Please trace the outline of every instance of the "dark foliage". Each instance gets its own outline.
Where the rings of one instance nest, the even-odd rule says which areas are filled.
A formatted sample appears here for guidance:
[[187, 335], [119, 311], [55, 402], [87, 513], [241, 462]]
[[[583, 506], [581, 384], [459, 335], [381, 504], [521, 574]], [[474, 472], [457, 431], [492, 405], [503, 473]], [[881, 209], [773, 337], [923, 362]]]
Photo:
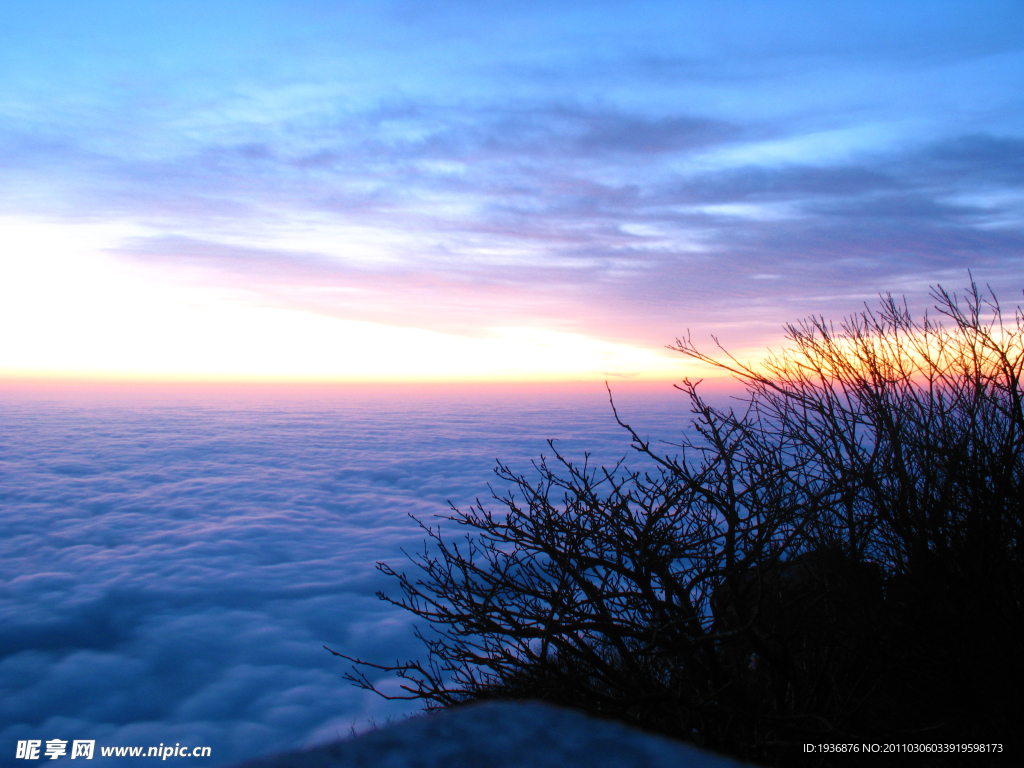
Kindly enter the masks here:
[[398, 582], [402, 597], [379, 596], [422, 619], [427, 660], [388, 666], [357, 661], [348, 679], [372, 689], [367, 670], [397, 672], [408, 695], [433, 709], [485, 698], [531, 698], [579, 708], [751, 760], [777, 764], [885, 763], [884, 756], [806, 756], [802, 743], [1004, 743], [1003, 756], [930, 755], [928, 764], [1009, 763], [1021, 755], [1011, 740], [1021, 728], [1024, 652], [1021, 635], [1024, 580], [1024, 416], [1020, 376], [1024, 362], [1024, 317], [1005, 317], [996, 300], [973, 286], [964, 298], [935, 290], [939, 319], [914, 320], [891, 296], [836, 328], [819, 317], [788, 328], [789, 349], [757, 368], [701, 353], [685, 338], [673, 349], [731, 372], [747, 385], [742, 409], [714, 409], [698, 394], [698, 382], [680, 385], [694, 412], [693, 427], [669, 453], [657, 451], [626, 423], [644, 471], [577, 465], [558, 453], [539, 461], [532, 479], [500, 464], [496, 472], [510, 487], [495, 511], [482, 504], [444, 519], [469, 531], [460, 542], [421, 522], [428, 539], [411, 575], [377, 564]]

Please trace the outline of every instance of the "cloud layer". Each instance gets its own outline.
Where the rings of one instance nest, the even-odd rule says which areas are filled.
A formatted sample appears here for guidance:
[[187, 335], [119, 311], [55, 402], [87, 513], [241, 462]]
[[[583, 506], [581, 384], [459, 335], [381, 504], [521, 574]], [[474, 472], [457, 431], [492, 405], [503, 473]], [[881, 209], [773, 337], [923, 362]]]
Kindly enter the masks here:
[[[572, 456], [593, 449], [601, 460], [615, 459], [629, 448], [598, 389], [548, 401], [484, 396], [458, 403], [459, 396], [305, 404], [277, 399], [242, 402], [64, 403], [7, 399], [1, 410], [4, 430], [0, 437], [0, 495], [5, 525], [0, 571], [0, 741], [6, 751], [19, 739], [95, 739], [101, 745], [210, 745], [216, 764], [324, 740], [410, 709], [363, 694], [340, 680], [345, 667], [321, 646], [383, 662], [422, 655], [404, 615], [375, 599], [375, 590], [394, 588], [372, 568], [377, 559], [400, 565], [402, 548], [417, 548], [422, 538], [408, 514], [426, 517], [447, 511], [447, 499], [466, 507], [476, 496], [485, 496], [496, 456], [526, 471], [549, 437], [559, 437]], [[637, 401], [629, 411], [670, 438], [671, 425], [683, 423], [678, 400], [669, 390], [654, 402]]]

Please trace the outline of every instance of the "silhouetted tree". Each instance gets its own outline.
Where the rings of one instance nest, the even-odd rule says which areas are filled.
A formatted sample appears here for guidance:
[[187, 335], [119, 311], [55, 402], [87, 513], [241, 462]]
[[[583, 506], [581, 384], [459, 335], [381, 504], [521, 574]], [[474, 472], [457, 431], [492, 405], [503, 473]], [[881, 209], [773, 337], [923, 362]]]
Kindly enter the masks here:
[[820, 317], [787, 327], [788, 348], [756, 367], [700, 353], [687, 337], [672, 348], [733, 374], [747, 386], [742, 408], [713, 408], [698, 393], [699, 382], [682, 382], [695, 420], [670, 454], [657, 451], [615, 413], [646, 466], [641, 470], [574, 463], [551, 446], [553, 458], [541, 458], [532, 479], [500, 463], [495, 471], [511, 490], [497, 495], [497, 512], [481, 503], [444, 519], [467, 530], [461, 542], [422, 522], [427, 539], [411, 576], [382, 563], [377, 568], [396, 579], [401, 597], [379, 596], [420, 618], [427, 659], [383, 666], [356, 659], [349, 680], [373, 690], [367, 669], [397, 673], [407, 696], [435, 708], [486, 698], [534, 698], [580, 708], [756, 761], [830, 763], [841, 758], [804, 755], [795, 748], [803, 742], [1004, 742], [1019, 730], [1024, 664], [1021, 600], [1024, 586], [1024, 415], [1020, 377], [1024, 360], [1024, 321], [1019, 306], [1011, 319], [973, 283], [965, 297], [933, 290], [940, 322], [929, 316], [918, 322], [892, 296], [835, 327]]

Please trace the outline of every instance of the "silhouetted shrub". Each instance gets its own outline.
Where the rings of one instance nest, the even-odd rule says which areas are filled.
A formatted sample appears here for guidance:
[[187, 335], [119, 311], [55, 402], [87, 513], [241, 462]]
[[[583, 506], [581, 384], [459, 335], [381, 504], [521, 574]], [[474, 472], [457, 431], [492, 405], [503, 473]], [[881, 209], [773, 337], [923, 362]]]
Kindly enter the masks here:
[[[758, 368], [701, 354], [686, 338], [673, 349], [731, 372], [747, 386], [742, 408], [714, 409], [698, 394], [698, 382], [682, 382], [695, 419], [671, 453], [658, 452], [615, 413], [646, 465], [643, 471], [575, 464], [558, 452], [537, 462], [532, 479], [500, 464], [495, 472], [510, 488], [495, 511], [482, 504], [444, 519], [468, 530], [460, 542], [421, 522], [428, 539], [411, 575], [377, 564], [398, 582], [402, 597], [379, 596], [420, 618], [427, 659], [385, 666], [356, 659], [349, 680], [372, 690], [367, 669], [397, 673], [408, 696], [434, 708], [485, 698], [541, 699], [621, 720], [748, 759], [789, 765], [842, 763], [842, 757], [803, 754], [803, 742], [1004, 743], [1003, 758], [1013, 759], [1011, 740], [1020, 727], [1024, 659], [1021, 600], [1024, 583], [1024, 414], [1020, 379], [1024, 358], [1024, 322], [1019, 307], [1010, 319], [974, 285], [964, 298], [934, 290], [940, 320], [916, 320], [890, 296], [836, 328], [819, 317], [788, 327], [789, 347]], [[965, 764], [978, 756], [930, 756], [930, 764]], [[844, 761], [884, 765], [883, 756], [853, 756]]]

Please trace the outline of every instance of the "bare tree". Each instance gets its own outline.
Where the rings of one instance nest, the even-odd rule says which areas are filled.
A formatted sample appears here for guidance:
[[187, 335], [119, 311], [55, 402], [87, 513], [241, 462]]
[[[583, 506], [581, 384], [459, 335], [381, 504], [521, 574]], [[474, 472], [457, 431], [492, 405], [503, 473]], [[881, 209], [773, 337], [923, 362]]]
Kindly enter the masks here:
[[642, 468], [577, 465], [555, 449], [525, 476], [500, 463], [495, 471], [509, 491], [494, 494], [497, 512], [480, 502], [441, 521], [467, 530], [461, 541], [423, 522], [426, 541], [411, 575], [381, 563], [377, 568], [397, 581], [400, 597], [379, 596], [417, 616], [427, 659], [383, 665], [355, 659], [349, 680], [374, 690], [369, 673], [392, 672], [402, 678], [405, 696], [435, 708], [483, 698], [538, 698], [612, 717], [748, 758], [791, 761], [793, 744], [830, 739], [1006, 739], [1020, 710], [1013, 687], [1024, 683], [1021, 608], [1024, 502], [1024, 415], [1020, 379], [1024, 358], [1024, 317], [1006, 318], [994, 296], [972, 286], [964, 298], [934, 290], [938, 319], [917, 320], [892, 296], [836, 327], [819, 317], [788, 327], [789, 347], [757, 367], [701, 353], [687, 337], [672, 348], [731, 373], [747, 385], [741, 408], [715, 409], [698, 394], [699, 381], [681, 383], [695, 419], [670, 452], [659, 451], [614, 413], [631, 437]]

